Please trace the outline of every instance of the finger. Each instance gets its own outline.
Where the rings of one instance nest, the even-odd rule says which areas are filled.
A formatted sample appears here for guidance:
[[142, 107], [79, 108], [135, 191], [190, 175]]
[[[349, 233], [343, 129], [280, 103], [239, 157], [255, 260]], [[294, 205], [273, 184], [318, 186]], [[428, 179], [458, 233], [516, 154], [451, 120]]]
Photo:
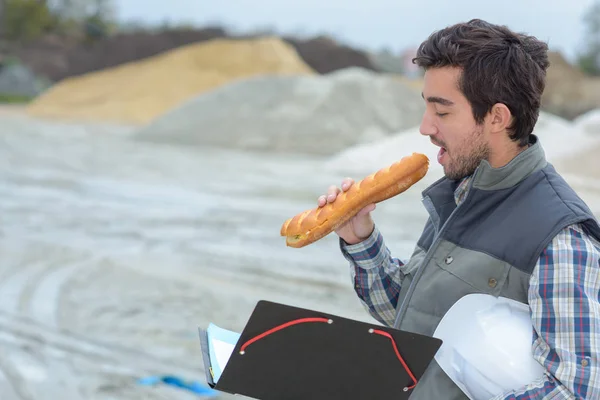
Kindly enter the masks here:
[[327, 201], [330, 202], [334, 201], [337, 196], [340, 192], [341, 191], [337, 186], [333, 185], [328, 188], [327, 197]]
[[341, 187], [343, 191], [347, 191], [352, 185], [354, 182], [354, 180], [353, 179], [348, 177], [348, 178], [343, 179]]
[[318, 197], [318, 206], [320, 207], [324, 206], [327, 202], [327, 197], [326, 195], [322, 195]]

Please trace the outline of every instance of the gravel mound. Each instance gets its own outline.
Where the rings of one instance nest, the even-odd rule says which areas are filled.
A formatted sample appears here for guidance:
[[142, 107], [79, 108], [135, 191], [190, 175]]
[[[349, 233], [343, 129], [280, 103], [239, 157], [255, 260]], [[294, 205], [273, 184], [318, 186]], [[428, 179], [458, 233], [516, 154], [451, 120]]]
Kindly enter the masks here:
[[[332, 156], [325, 164], [326, 169], [336, 171], [348, 175], [360, 176], [369, 174], [392, 163], [409, 154], [417, 152], [427, 155], [430, 160], [430, 178], [435, 179], [440, 178], [443, 171], [437, 160], [437, 155], [439, 148], [431, 143], [428, 137], [421, 135], [417, 125], [408, 129], [375, 142], [353, 146]], [[598, 136], [587, 134], [569, 121], [551, 114], [542, 112], [534, 131], [538, 136], [545, 151], [548, 160], [552, 162], [567, 158], [591, 146], [600, 143]]]
[[330, 155], [355, 144], [374, 141], [419, 123], [424, 109], [423, 101], [417, 91], [396, 79], [359, 68], [349, 68], [326, 75], [296, 76], [265, 76], [235, 82], [200, 96], [173, 110], [137, 132], [138, 139], [175, 144], [210, 146], [272, 152], [295, 152], [322, 155]]
[[577, 117], [573, 122], [578, 128], [585, 132], [595, 134], [600, 134], [600, 108], [590, 111]]

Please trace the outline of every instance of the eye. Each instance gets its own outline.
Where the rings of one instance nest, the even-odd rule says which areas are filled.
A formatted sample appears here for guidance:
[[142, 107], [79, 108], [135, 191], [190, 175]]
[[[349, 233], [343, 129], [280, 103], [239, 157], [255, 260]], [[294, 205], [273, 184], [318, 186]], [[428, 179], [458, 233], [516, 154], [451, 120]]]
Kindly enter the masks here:
[[446, 116], [448, 113], [436, 113], [437, 116], [442, 117]]

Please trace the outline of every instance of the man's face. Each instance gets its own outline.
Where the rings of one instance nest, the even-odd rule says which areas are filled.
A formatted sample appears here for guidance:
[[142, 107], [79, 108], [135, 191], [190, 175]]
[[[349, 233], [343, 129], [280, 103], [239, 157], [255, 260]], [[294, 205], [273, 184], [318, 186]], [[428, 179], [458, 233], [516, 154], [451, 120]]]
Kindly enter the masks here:
[[483, 125], [477, 125], [472, 113], [472, 108], [457, 86], [461, 71], [457, 68], [445, 67], [443, 68], [433, 68], [426, 71], [424, 78], [423, 97], [426, 102], [426, 108], [420, 128], [421, 134], [428, 136], [433, 144], [439, 146], [438, 161], [443, 167], [446, 177], [453, 180], [457, 180], [472, 174], [483, 159], [487, 159], [490, 151], [486, 133]]

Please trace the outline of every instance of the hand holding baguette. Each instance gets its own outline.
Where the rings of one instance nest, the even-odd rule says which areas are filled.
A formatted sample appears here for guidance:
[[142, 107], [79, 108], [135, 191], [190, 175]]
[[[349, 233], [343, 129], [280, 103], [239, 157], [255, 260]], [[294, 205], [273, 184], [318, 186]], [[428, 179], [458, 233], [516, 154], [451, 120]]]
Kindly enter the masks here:
[[350, 178], [343, 181], [341, 190], [334, 186], [330, 187], [327, 198], [320, 196], [318, 207], [300, 213], [284, 222], [281, 228], [281, 236], [286, 236], [286, 245], [295, 248], [303, 247], [318, 240], [334, 231], [349, 244], [357, 243], [369, 236], [374, 226], [369, 213], [375, 208], [375, 204], [400, 194], [424, 177], [428, 170], [429, 160], [424, 154], [415, 153], [405, 157], [395, 163], [368, 176], [356, 184]]
[[[356, 215], [335, 229], [335, 233], [344, 240], [347, 244], [356, 244], [364, 240], [370, 236], [374, 229], [374, 222], [371, 216], [371, 212], [376, 208], [376, 203], [371, 203], [362, 208]], [[323, 195], [318, 198], [318, 206], [323, 207], [328, 204], [334, 202], [340, 193], [348, 191], [355, 183], [352, 178], [345, 178], [342, 182], [341, 189], [334, 185], [330, 186], [328, 190], [327, 195]]]

